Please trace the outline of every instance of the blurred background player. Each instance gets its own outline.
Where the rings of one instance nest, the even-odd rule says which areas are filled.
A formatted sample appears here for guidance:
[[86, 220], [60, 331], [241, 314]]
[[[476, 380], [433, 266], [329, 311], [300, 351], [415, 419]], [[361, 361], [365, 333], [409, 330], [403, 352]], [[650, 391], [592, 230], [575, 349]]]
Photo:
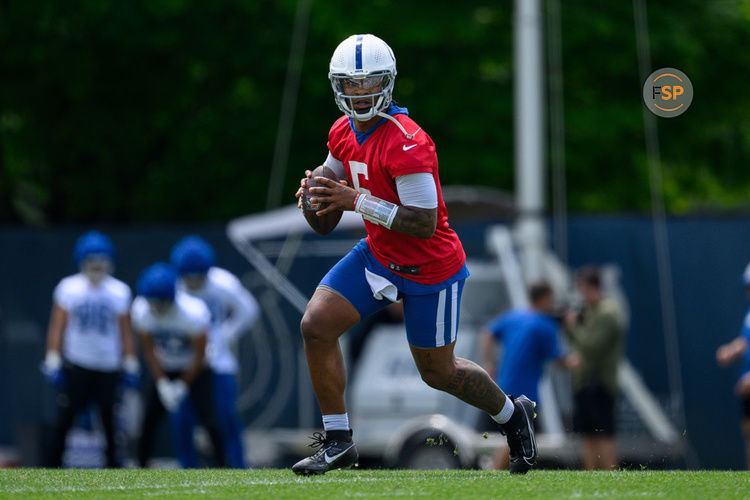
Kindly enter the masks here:
[[139, 277], [136, 288], [138, 296], [134, 299], [131, 313], [134, 328], [140, 335], [143, 347], [143, 357], [153, 379], [147, 395], [145, 414], [138, 449], [138, 458], [141, 466], [145, 468], [154, 444], [157, 427], [165, 410], [169, 413], [170, 426], [179, 462], [184, 469], [197, 467], [198, 463], [192, 439], [194, 421], [192, 411], [184, 407], [191, 404], [212, 439], [218, 462], [223, 464], [223, 450], [213, 411], [210, 374], [204, 363], [207, 333], [210, 327], [210, 313], [202, 301], [176, 290], [177, 275], [170, 265], [163, 263], [156, 263], [144, 270]]
[[139, 368], [128, 314], [131, 300], [131, 290], [126, 284], [112, 276], [115, 251], [112, 241], [102, 233], [91, 231], [81, 236], [74, 245], [73, 258], [79, 273], [62, 279], [55, 289], [47, 337], [46, 355], [42, 367], [44, 375], [60, 392], [57, 399], [58, 417], [57, 427], [50, 451], [50, 462], [53, 467], [61, 467], [67, 434], [77, 414], [93, 402], [98, 406], [106, 443], [106, 467], [120, 466], [116, 450], [113, 411], [121, 370], [125, 373], [131, 385], [137, 380]]
[[[396, 60], [390, 47], [380, 38], [370, 34], [348, 37], [335, 49], [329, 65], [329, 76], [338, 108], [345, 114], [332, 125], [328, 137], [329, 154], [324, 163], [346, 182], [335, 182], [322, 176], [314, 179], [324, 187], [310, 187], [308, 170], [296, 195], [306, 209], [305, 217], [313, 228], [348, 209], [363, 215], [367, 236], [326, 274], [308, 303], [300, 325], [308, 367], [323, 419], [325, 434], [318, 433], [313, 446], [320, 445], [318, 451], [291, 467], [296, 474], [322, 474], [330, 470], [355, 465], [359, 456], [353, 441], [345, 402], [346, 370], [338, 338], [363, 318], [402, 298], [406, 332], [415, 364], [425, 382], [491, 414], [507, 435], [511, 450], [511, 472], [526, 473], [537, 458], [532, 421], [535, 417], [533, 402], [522, 396], [511, 400], [481, 367], [470, 361], [453, 355], [459, 320], [459, 306], [465, 279], [469, 276], [463, 248], [455, 232], [449, 228], [438, 176], [438, 163], [434, 142], [408, 115], [408, 111], [390, 100], [396, 76]], [[313, 213], [311, 209], [319, 203], [329, 204]]]
[[[575, 369], [580, 363], [580, 359], [576, 353], [565, 354], [561, 344], [559, 334], [559, 323], [551, 316], [554, 305], [554, 296], [552, 288], [547, 282], [541, 281], [531, 284], [528, 289], [529, 308], [515, 310], [501, 314], [488, 323], [479, 333], [479, 352], [482, 365], [495, 379], [499, 386], [509, 394], [524, 394], [534, 401], [538, 401], [538, 387], [545, 364], [549, 361], [555, 361], [559, 366], [569, 369]], [[496, 452], [493, 464], [493, 469], [507, 469], [509, 458], [507, 446], [502, 446]], [[497, 350], [502, 345], [502, 356], [498, 361]], [[499, 365], [500, 372], [496, 373]]]
[[[719, 347], [716, 353], [716, 358], [719, 365], [725, 367], [742, 358], [742, 373], [735, 387], [735, 392], [741, 401], [742, 410], [741, 429], [745, 443], [746, 468], [750, 471], [750, 351], [747, 346], [750, 341], [750, 308], [743, 318], [739, 336], [730, 342]], [[748, 300], [750, 301], [750, 264], [748, 264], [743, 274], [743, 282]]]
[[574, 350], [580, 354], [581, 366], [573, 374], [573, 384], [575, 405], [574, 430], [582, 435], [583, 447], [582, 462], [586, 470], [617, 468], [618, 461], [614, 435], [615, 431], [614, 404], [618, 392], [617, 377], [618, 366], [624, 354], [625, 332], [623, 315], [617, 302], [603, 295], [600, 271], [597, 267], [587, 266], [577, 271], [576, 286], [583, 300], [583, 310], [568, 312], [564, 319], [566, 332], [569, 336]]
[[241, 438], [242, 425], [236, 410], [238, 391], [237, 384], [238, 362], [233, 352], [233, 347], [240, 336], [247, 332], [260, 315], [259, 305], [252, 295], [231, 272], [215, 266], [215, 254], [212, 246], [198, 236], [186, 236], [175, 245], [171, 253], [171, 261], [179, 275], [178, 290], [182, 290], [203, 300], [211, 313], [211, 321], [206, 350], [207, 361], [213, 375], [213, 395], [216, 414], [223, 439], [229, 467], [246, 468]]

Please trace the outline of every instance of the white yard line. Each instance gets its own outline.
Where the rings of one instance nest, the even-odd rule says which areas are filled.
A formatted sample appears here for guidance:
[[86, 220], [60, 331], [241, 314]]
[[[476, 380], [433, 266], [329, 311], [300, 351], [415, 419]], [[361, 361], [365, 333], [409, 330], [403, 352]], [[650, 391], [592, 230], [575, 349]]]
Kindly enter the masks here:
[[[233, 480], [224, 482], [210, 481], [152, 484], [109, 486], [52, 486], [39, 488], [31, 487], [5, 488], [0, 487], [0, 493], [7, 493], [11, 494], [24, 493], [82, 492], [97, 491], [125, 491], [148, 490], [199, 488], [229, 486], [258, 486], [294, 484], [314, 484], [315, 478], [292, 478], [287, 480], [257, 480], [237, 481]], [[378, 482], [379, 478], [370, 478], [352, 477], [350, 478], [326, 478], [320, 481], [325, 484], [336, 483]], [[169, 494], [166, 492], [150, 494]]]
[[596, 491], [587, 493], [578, 492], [574, 492], [567, 495], [568, 498], [608, 498], [615, 497], [619, 498], [628, 497], [664, 497], [664, 492], [643, 492], [634, 491], [636, 492], [608, 491], [600, 491]]

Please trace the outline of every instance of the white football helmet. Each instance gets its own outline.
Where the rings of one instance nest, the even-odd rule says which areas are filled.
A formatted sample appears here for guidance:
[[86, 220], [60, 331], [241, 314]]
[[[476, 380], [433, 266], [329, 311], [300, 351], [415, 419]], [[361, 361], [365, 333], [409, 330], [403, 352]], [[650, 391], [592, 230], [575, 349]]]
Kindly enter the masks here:
[[[370, 34], [351, 36], [339, 44], [335, 50], [330, 62], [328, 75], [331, 82], [336, 103], [341, 111], [352, 118], [361, 121], [369, 120], [390, 106], [396, 73], [396, 61], [392, 50], [382, 39]], [[370, 98], [370, 106], [365, 108], [362, 100]], [[345, 89], [351, 93], [345, 93]]]

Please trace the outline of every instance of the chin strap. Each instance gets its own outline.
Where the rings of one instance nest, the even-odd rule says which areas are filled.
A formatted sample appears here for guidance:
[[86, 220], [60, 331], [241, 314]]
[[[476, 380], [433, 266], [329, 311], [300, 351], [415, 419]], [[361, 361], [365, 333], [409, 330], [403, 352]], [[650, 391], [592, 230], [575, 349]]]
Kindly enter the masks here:
[[376, 115], [387, 119], [393, 122], [403, 133], [407, 139], [411, 140], [422, 128], [417, 129], [413, 134], [408, 133], [399, 121], [392, 116], [385, 113], [381, 112], [376, 113]]

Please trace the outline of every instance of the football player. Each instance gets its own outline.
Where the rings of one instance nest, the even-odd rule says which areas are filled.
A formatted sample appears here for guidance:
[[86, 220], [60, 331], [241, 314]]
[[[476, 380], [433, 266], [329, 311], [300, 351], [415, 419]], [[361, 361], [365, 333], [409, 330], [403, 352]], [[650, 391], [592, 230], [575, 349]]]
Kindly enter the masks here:
[[[305, 353], [312, 382], [323, 417], [324, 434], [316, 433], [317, 452], [292, 466], [295, 473], [306, 475], [351, 466], [359, 459], [351, 432], [344, 396], [347, 375], [337, 338], [366, 316], [401, 298], [403, 303], [407, 339], [420, 376], [429, 386], [449, 393], [489, 413], [507, 435], [511, 457], [510, 472], [526, 473], [537, 458], [532, 422], [535, 417], [534, 403], [523, 395], [514, 399], [506, 395], [479, 365], [454, 355], [461, 295], [465, 279], [469, 276], [461, 243], [449, 226], [441, 193], [435, 144], [409, 115], [408, 110], [392, 102], [397, 63], [390, 47], [375, 35], [367, 34], [351, 36], [337, 46], [330, 61], [329, 76], [337, 106], [345, 114], [334, 123], [328, 134], [328, 155], [324, 163], [338, 175], [340, 183], [320, 176], [313, 179], [324, 186], [310, 187], [311, 171], [307, 171], [296, 194], [309, 224], [315, 229], [317, 217], [340, 217], [341, 211], [351, 210], [363, 216], [368, 235], [325, 275], [308, 304], [301, 322]], [[309, 209], [324, 202], [316, 212]]]
[[259, 305], [252, 295], [231, 272], [215, 266], [215, 254], [211, 245], [198, 236], [187, 236], [179, 241], [172, 249], [171, 260], [179, 275], [178, 289], [203, 300], [211, 313], [211, 324], [208, 334], [206, 353], [208, 364], [212, 372], [214, 401], [216, 413], [223, 438], [229, 466], [235, 468], [246, 468], [241, 438], [242, 425], [236, 410], [238, 362], [232, 350], [234, 344], [242, 334], [246, 333], [260, 315]]
[[176, 290], [177, 275], [169, 264], [157, 263], [143, 270], [136, 285], [137, 297], [133, 302], [131, 314], [134, 329], [139, 333], [142, 342], [144, 359], [154, 381], [149, 389], [141, 435], [138, 447], [138, 458], [142, 467], [146, 467], [154, 442], [158, 423], [166, 410], [169, 414], [170, 425], [179, 462], [184, 469], [198, 466], [192, 441], [193, 413], [187, 406], [191, 405], [211, 437], [219, 464], [223, 464], [223, 450], [213, 411], [210, 375], [204, 364], [206, 340], [206, 334], [210, 326], [210, 313], [202, 301]]
[[131, 290], [126, 284], [112, 276], [115, 248], [109, 237], [96, 231], [90, 231], [81, 236], [74, 245], [73, 258], [79, 273], [63, 278], [55, 289], [47, 336], [46, 355], [41, 369], [49, 382], [59, 389], [57, 429], [50, 449], [52, 466], [61, 467], [66, 437], [77, 414], [92, 402], [98, 406], [106, 441], [106, 466], [111, 467], [119, 466], [114, 437], [115, 431], [113, 411], [120, 375], [123, 370], [132, 385], [138, 379], [139, 365], [134, 353], [134, 345], [128, 313], [131, 300]]

